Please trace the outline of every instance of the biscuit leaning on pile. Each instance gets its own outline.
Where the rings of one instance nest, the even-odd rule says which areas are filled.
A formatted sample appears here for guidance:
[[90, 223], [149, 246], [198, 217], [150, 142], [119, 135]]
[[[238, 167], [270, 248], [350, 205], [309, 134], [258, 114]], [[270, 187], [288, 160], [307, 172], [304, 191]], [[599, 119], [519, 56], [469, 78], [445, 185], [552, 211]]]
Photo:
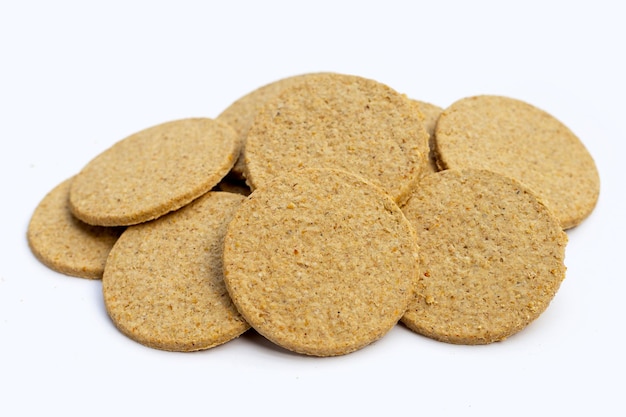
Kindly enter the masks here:
[[26, 236], [33, 253], [47, 266], [65, 274], [102, 279], [104, 301], [109, 316], [122, 333], [145, 346], [172, 351], [204, 350], [236, 338], [250, 327], [280, 347], [310, 356], [335, 356], [357, 351], [382, 337], [400, 321], [414, 332], [452, 344], [484, 344], [502, 340], [522, 330], [547, 308], [565, 276], [564, 258], [567, 236], [563, 230], [578, 225], [593, 211], [599, 195], [599, 176], [593, 160], [579, 139], [563, 124], [545, 112], [518, 100], [496, 96], [477, 96], [460, 100], [445, 109], [408, 98], [376, 80], [335, 73], [310, 73], [278, 80], [241, 97], [214, 119], [198, 118], [172, 121], [140, 131], [114, 144], [44, 198], [33, 214]]

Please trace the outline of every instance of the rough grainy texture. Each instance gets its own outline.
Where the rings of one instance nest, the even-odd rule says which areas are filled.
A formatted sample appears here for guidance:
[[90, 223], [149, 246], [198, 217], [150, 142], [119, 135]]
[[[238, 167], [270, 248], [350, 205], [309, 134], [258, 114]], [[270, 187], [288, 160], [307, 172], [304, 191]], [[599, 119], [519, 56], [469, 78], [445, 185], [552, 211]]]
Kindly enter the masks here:
[[437, 124], [435, 136], [438, 164], [442, 169], [481, 168], [501, 173], [519, 180], [538, 193], [559, 219], [564, 229], [576, 226], [591, 213], [597, 202], [600, 186], [599, 174], [591, 156], [578, 137], [559, 121], [544, 111], [518, 100], [496, 96], [477, 96], [459, 100], [444, 111]]
[[70, 208], [77, 217], [90, 224], [108, 226], [135, 224], [154, 219], [187, 204], [194, 199], [207, 192], [227, 174], [233, 165], [240, 151], [240, 144], [233, 129], [226, 124], [205, 118], [192, 118], [169, 122], [146, 129], [121, 140], [89, 162], [75, 178], [70, 191]]
[[[245, 147], [246, 139], [250, 128], [256, 116], [260, 111], [265, 103], [279, 94], [284, 89], [308, 76], [318, 74], [314, 73], [312, 74], [305, 74], [284, 78], [265, 85], [245, 95], [234, 102], [217, 116], [216, 120], [226, 123], [234, 128], [243, 147]], [[244, 179], [245, 167], [245, 161], [241, 154], [231, 171], [233, 175], [240, 179]]]
[[358, 174], [383, 188], [397, 202], [402, 202], [426, 168], [428, 136], [414, 102], [385, 85], [375, 81], [355, 76], [339, 74], [319, 74], [307, 78], [284, 90], [277, 96], [267, 102], [250, 128], [244, 150], [247, 183], [254, 189], [270, 182], [275, 176], [293, 169], [311, 167], [337, 168]]
[[150, 222], [130, 227], [124, 232], [110, 253], [103, 277], [103, 293], [107, 312], [120, 331], [139, 343], [158, 349], [173, 351], [193, 351], [205, 349], [224, 343], [238, 336], [249, 328], [230, 300], [223, 281], [222, 252], [223, 240], [227, 224], [244, 197], [236, 194], [217, 192], [209, 192], [182, 209]]
[[68, 204], [69, 192], [72, 178], [64, 181], [53, 189], [44, 197], [35, 210], [30, 220], [27, 232], [27, 238], [31, 251], [44, 264], [55, 271], [65, 274], [78, 277], [92, 279], [101, 279], [108, 254], [124, 228], [97, 227], [89, 225], [77, 219], [71, 214]]
[[441, 341], [460, 344], [485, 344], [501, 340], [521, 330], [540, 315], [549, 305], [565, 276], [564, 258], [567, 236], [554, 216], [531, 190], [514, 180], [489, 171], [475, 170], [447, 170], [424, 177], [404, 207], [403, 212], [414, 227], [420, 252], [420, 274], [415, 296], [402, 320], [411, 330]]
[[228, 228], [224, 249], [225, 282], [232, 298], [241, 313], [258, 332], [284, 348], [307, 355], [326, 356], [346, 354], [377, 340], [390, 330], [403, 314], [412, 295], [417, 268], [417, 248], [411, 227], [396, 204], [380, 189], [354, 175], [334, 170], [301, 170], [275, 179], [268, 186], [255, 190], [238, 211]]
[[417, 100], [412, 100], [416, 105], [423, 117], [423, 122], [428, 135], [428, 168], [424, 174], [440, 171], [438, 170], [434, 149], [435, 151], [434, 134], [436, 125], [440, 115], [444, 110], [440, 107], [430, 103]]

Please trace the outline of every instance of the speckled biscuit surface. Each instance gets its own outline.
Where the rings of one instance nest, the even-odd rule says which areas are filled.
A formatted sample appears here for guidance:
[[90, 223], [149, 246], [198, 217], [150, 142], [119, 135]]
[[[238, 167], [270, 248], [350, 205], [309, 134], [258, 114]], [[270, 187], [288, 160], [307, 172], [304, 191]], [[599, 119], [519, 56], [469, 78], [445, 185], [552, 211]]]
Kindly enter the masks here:
[[337, 168], [358, 174], [384, 189], [397, 202], [402, 202], [425, 169], [428, 137], [419, 114], [411, 100], [383, 84], [364, 78], [350, 75], [326, 73], [308, 77], [295, 85], [285, 89], [276, 97], [267, 102], [250, 128], [244, 152], [247, 183], [254, 189], [265, 185], [278, 175], [293, 169], [312, 167]]
[[592, 157], [577, 136], [559, 121], [548, 113], [522, 101], [505, 97], [484, 95], [466, 98], [455, 102], [443, 112], [438, 121], [435, 134], [438, 163], [442, 169], [481, 168], [501, 173], [519, 180], [539, 194], [558, 217], [564, 229], [576, 226], [590, 214], [595, 206], [599, 195], [600, 183], [598, 171]]
[[222, 344], [238, 336], [249, 328], [232, 303], [224, 286], [222, 263], [222, 245], [227, 224], [244, 197], [236, 194], [219, 192], [209, 192], [182, 209], [150, 222], [130, 227], [124, 232], [110, 253], [103, 277], [103, 293], [107, 312], [120, 331], [135, 341], [154, 348], [172, 351], [193, 351], [205, 349]]
[[211, 119], [203, 118], [189, 118], [164, 123], [138, 132], [118, 142], [90, 161], [74, 179], [70, 192], [70, 208], [76, 216], [89, 224], [109, 226], [135, 224], [154, 219], [181, 207], [207, 192], [225, 176], [233, 165], [240, 151], [240, 144], [233, 129], [229, 126]]
[[403, 208], [403, 212], [414, 227], [420, 252], [420, 271], [416, 295], [401, 321], [416, 332], [441, 341], [460, 344], [485, 344], [501, 340], [523, 329], [546, 309], [556, 293], [565, 275], [564, 255], [567, 238], [557, 219], [532, 191], [517, 181], [489, 171], [468, 169], [442, 171], [424, 177]]
[[249, 324], [271, 341], [289, 350], [314, 356], [333, 356], [352, 352], [380, 338], [391, 329], [403, 314], [412, 295], [417, 265], [417, 250], [412, 230], [399, 208], [382, 190], [357, 176], [342, 171], [304, 169], [276, 178], [267, 186], [256, 189], [240, 208], [228, 228], [224, 248], [225, 283], [233, 301]]
[[428, 134], [428, 162], [427, 166], [428, 168], [425, 173], [426, 174], [439, 171], [434, 152], [435, 147], [434, 136], [435, 128], [440, 115], [444, 109], [431, 103], [418, 100], [412, 100], [416, 105], [423, 117], [424, 126]]
[[[236, 132], [243, 148], [245, 145], [248, 132], [256, 116], [260, 111], [265, 103], [275, 97], [284, 89], [296, 83], [305, 77], [316, 74], [304, 74], [283, 78], [262, 86], [239, 98], [225, 109], [217, 116], [216, 120], [223, 122], [231, 126]], [[239, 178], [243, 178], [245, 171], [245, 161], [242, 154], [237, 160], [231, 171], [233, 175]]]
[[101, 279], [108, 254], [124, 228], [114, 228], [94, 226], [89, 225], [77, 219], [71, 214], [68, 204], [69, 193], [72, 177], [58, 185], [45, 196], [36, 208], [30, 220], [27, 231], [27, 238], [31, 252], [44, 264], [55, 271], [68, 275], [91, 279]]

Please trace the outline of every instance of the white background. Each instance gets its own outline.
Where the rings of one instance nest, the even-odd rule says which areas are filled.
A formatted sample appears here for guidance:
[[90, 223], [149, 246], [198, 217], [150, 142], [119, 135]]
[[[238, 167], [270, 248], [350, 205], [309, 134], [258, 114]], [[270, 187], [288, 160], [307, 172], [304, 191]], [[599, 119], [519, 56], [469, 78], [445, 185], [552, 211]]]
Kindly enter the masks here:
[[[624, 306], [624, 191], [626, 83], [624, 10], [618, 1], [441, 1], [415, 2], [382, 1], [248, 2], [134, 1], [1, 1], [0, 8], [0, 153], [1, 208], [0, 301], [0, 415], [218, 415], [498, 415], [625, 415]], [[252, 333], [212, 350], [190, 354], [163, 352], [146, 348], [122, 336], [107, 318], [101, 298], [101, 283], [57, 274], [34, 260], [24, 236], [31, 213], [46, 193], [116, 141], [136, 131], [164, 121], [191, 116], [215, 116], [236, 99], [255, 88], [282, 77], [312, 71], [335, 71], [371, 77], [413, 97], [445, 107], [457, 99], [474, 94], [501, 94], [525, 100], [555, 115], [579, 136], [596, 160], [603, 184], [597, 209], [582, 225], [569, 232], [566, 279], [548, 310], [526, 329], [504, 342], [485, 346], [457, 346], [432, 341], [398, 326], [380, 341], [351, 355], [324, 359], [299, 356], [276, 348]]]

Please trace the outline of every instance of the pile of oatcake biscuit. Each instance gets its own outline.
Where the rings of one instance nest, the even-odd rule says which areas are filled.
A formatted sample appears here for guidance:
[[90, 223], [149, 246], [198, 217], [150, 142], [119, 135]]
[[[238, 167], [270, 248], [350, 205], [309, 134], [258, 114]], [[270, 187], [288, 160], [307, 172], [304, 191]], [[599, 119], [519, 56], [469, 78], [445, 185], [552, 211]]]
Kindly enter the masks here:
[[419, 334], [448, 343], [474, 345], [501, 341], [523, 329], [546, 310], [565, 276], [566, 229], [577, 226], [592, 212], [599, 197], [600, 180], [594, 160], [576, 135], [550, 114], [518, 99], [486, 95], [463, 98], [445, 109], [410, 98], [375, 80], [338, 73], [308, 73], [274, 81], [238, 99], [215, 118], [187, 118], [150, 127], [117, 142], [47, 194], [34, 211], [26, 233], [31, 250], [40, 261], [61, 274], [101, 280], [106, 311], [119, 331], [145, 346], [170, 351], [198, 351], [226, 343], [251, 328], [280, 347], [306, 355], [333, 356], [351, 353], [381, 338], [399, 322]]

